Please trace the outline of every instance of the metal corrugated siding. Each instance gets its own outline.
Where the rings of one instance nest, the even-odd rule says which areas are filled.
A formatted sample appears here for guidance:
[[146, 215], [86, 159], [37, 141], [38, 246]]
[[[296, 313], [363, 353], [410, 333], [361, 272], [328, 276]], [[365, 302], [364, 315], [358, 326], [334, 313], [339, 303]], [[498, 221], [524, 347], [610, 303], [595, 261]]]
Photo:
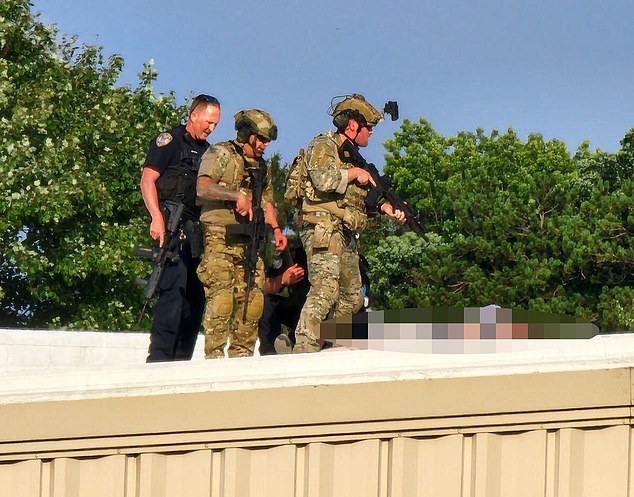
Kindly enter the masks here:
[[171, 387], [161, 394], [111, 389], [100, 398], [92, 390], [87, 399], [76, 393], [0, 399], [0, 497], [446, 497], [632, 497], [633, 452], [632, 441], [632, 368], [605, 363], [604, 367], [581, 367], [577, 370], [530, 371], [514, 374], [470, 374], [457, 377], [437, 377], [420, 375], [388, 381], [291, 385], [281, 388], [241, 386], [231, 390], [184, 391]]

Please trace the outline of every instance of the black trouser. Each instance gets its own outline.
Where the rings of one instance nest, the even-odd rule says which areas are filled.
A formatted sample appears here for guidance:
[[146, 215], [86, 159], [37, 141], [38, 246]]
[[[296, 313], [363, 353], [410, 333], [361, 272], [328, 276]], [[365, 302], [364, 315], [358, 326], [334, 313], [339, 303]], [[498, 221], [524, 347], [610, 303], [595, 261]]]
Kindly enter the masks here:
[[276, 337], [281, 334], [281, 326], [284, 325], [290, 329], [289, 337], [293, 346], [295, 341], [294, 334], [305, 299], [297, 296], [287, 297], [279, 295], [265, 295], [264, 306], [264, 310], [259, 322], [259, 334], [260, 344], [259, 351], [261, 355], [268, 355], [275, 354], [274, 342]]
[[159, 296], [154, 308], [154, 313], [147, 362], [171, 361], [176, 360], [188, 360], [192, 357], [203, 316], [205, 301], [204, 288], [196, 273], [200, 258], [192, 259], [188, 242], [184, 240], [178, 261], [166, 262], [158, 286]]

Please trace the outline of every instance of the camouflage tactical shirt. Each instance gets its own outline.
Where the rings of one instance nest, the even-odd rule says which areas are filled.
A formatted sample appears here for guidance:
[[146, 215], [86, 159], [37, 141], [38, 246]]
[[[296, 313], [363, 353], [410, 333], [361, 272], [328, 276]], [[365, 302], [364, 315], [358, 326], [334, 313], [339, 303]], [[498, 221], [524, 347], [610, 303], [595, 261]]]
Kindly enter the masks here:
[[[266, 173], [263, 190], [262, 201], [262, 208], [268, 203], [274, 204], [273, 195], [271, 173], [264, 160], [250, 159], [243, 155], [240, 144], [230, 141], [213, 144], [203, 155], [198, 176], [207, 176], [216, 181], [219, 185], [235, 191], [241, 190], [246, 191], [251, 191], [250, 177], [246, 170], [250, 162], [255, 167], [266, 167]], [[198, 198], [198, 202], [201, 207], [201, 221], [216, 225], [224, 226], [236, 223], [235, 202], [218, 200], [211, 201]]]
[[341, 135], [333, 131], [329, 131], [315, 137], [309, 144], [306, 151], [306, 167], [309, 180], [306, 185], [305, 198], [309, 201], [304, 203], [303, 211], [307, 212], [315, 209], [321, 203], [326, 211], [333, 213], [335, 210], [326, 208], [328, 202], [335, 202], [338, 208], [345, 210], [347, 214], [336, 215], [347, 224], [347, 218], [353, 217], [356, 219], [348, 227], [356, 231], [360, 226], [364, 226], [367, 219], [365, 212], [365, 201], [368, 191], [354, 183], [348, 183], [349, 176], [348, 171], [354, 165], [342, 161], [339, 156], [339, 149], [343, 142]]

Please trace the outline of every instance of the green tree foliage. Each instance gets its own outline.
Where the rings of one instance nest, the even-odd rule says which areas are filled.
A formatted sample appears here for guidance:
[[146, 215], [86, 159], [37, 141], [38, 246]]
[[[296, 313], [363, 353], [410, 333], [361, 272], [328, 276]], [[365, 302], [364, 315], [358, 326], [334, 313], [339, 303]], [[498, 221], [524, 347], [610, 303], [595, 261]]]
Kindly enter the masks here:
[[598, 183], [603, 183], [603, 188], [609, 191], [616, 191], [622, 188], [625, 182], [634, 178], [634, 127], [627, 132], [625, 136], [621, 141], [621, 149], [614, 154], [610, 154], [599, 151], [593, 154], [589, 150], [589, 145], [586, 141], [579, 147], [576, 156], [580, 166], [580, 171], [585, 180], [587, 186], [586, 191], [592, 191]]
[[282, 162], [282, 159], [279, 153], [274, 153], [267, 162], [271, 170], [274, 195], [274, 202], [277, 212], [277, 218], [282, 228], [290, 221], [292, 221], [293, 209], [284, 198], [284, 194], [286, 187], [286, 178], [290, 165]]
[[[566, 314], [590, 320], [606, 331], [634, 329], [634, 252], [630, 240], [634, 225], [634, 129], [627, 132], [617, 153], [592, 152], [586, 142], [571, 156], [563, 143], [534, 134], [523, 141], [510, 129], [504, 133], [462, 132], [450, 138], [436, 133], [427, 121], [406, 122], [386, 145], [388, 153], [384, 171], [391, 175], [397, 193], [419, 211], [430, 232], [427, 243], [391, 222], [376, 218], [362, 238], [371, 269], [374, 307], [479, 306], [495, 303], [507, 307]], [[175, 106], [173, 94], [156, 97], [151, 86], [157, 75], [149, 63], [143, 68], [137, 89], [116, 85], [124, 61], [117, 55], [105, 59], [100, 48], [78, 44], [75, 39], [58, 39], [57, 28], [41, 23], [26, 0], [3, 0], [0, 9], [0, 326], [61, 327], [95, 329], [133, 329], [142, 294], [132, 282], [149, 267], [131, 254], [134, 245], [148, 243], [147, 218], [138, 187], [140, 169], [149, 141], [155, 134], [182, 121], [187, 109]], [[277, 154], [270, 159], [281, 225], [291, 219], [292, 211], [281, 198], [287, 166]]]
[[141, 165], [151, 137], [161, 130], [181, 121], [185, 109], [175, 107], [173, 95], [156, 98], [150, 85], [157, 76], [149, 64], [141, 71], [138, 89], [115, 86], [123, 65], [122, 57], [114, 55], [105, 60], [100, 48], [77, 44], [75, 39], [59, 39], [56, 27], [42, 24], [31, 11], [28, 0], [4, 0], [0, 5], [0, 273], [2, 318], [0, 325], [9, 326], [127, 329], [133, 327], [141, 296], [133, 281], [148, 268], [131, 255], [133, 246], [147, 239], [147, 220], [138, 188]]
[[383, 237], [368, 248], [375, 302], [380, 307], [481, 306], [493, 303], [506, 307], [566, 314], [593, 321], [605, 330], [630, 330], [634, 324], [634, 280], [632, 276], [634, 252], [629, 240], [634, 226], [632, 211], [634, 188], [631, 178], [634, 171], [634, 130], [630, 130], [622, 142], [622, 149], [615, 154], [591, 153], [585, 143], [572, 158], [563, 143], [556, 140], [545, 141], [539, 134], [531, 135], [524, 143], [510, 128], [506, 133], [462, 132], [453, 137], [440, 137], [425, 120], [414, 123], [406, 121], [392, 139], [387, 141], [387, 161], [384, 171], [392, 175], [397, 191], [421, 212], [423, 220], [431, 232], [429, 245], [409, 235]]
[[[280, 227], [283, 231], [287, 223], [288, 219], [292, 218], [292, 208], [284, 198], [285, 185], [289, 164], [282, 164], [281, 154], [275, 153], [267, 160], [267, 164], [271, 171], [274, 200], [274, 204], [277, 212], [277, 220]], [[274, 242], [272, 233], [268, 232], [268, 243], [264, 245], [264, 249], [262, 255], [266, 266], [272, 263], [278, 255]]]

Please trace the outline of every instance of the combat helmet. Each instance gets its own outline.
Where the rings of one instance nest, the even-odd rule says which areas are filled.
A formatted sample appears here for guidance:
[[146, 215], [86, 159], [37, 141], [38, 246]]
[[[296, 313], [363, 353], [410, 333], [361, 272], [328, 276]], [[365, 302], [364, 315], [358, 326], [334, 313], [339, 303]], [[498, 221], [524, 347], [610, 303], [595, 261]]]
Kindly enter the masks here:
[[329, 112], [333, 117], [333, 124], [339, 129], [345, 128], [348, 123], [349, 119], [354, 119], [362, 126], [374, 126], [383, 120], [383, 116], [379, 111], [366, 101], [363, 95], [359, 94], [346, 95], [341, 101], [333, 105], [332, 102]]
[[237, 142], [246, 143], [250, 135], [255, 134], [269, 140], [276, 140], [278, 131], [275, 123], [271, 116], [266, 112], [259, 109], [251, 109], [247, 110], [242, 110], [235, 114], [235, 128], [237, 132]]

